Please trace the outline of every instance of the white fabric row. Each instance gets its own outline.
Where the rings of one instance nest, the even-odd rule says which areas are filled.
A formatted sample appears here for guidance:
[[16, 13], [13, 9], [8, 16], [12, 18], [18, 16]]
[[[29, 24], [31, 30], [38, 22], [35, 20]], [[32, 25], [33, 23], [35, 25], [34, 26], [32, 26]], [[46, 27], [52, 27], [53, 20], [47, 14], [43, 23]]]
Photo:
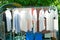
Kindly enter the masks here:
[[[44, 17], [46, 18], [46, 30], [51, 30], [49, 31], [58, 30], [58, 14], [56, 9], [56, 11], [52, 10], [51, 9], [49, 13], [47, 9], [44, 13], [44, 9], [41, 9], [39, 13], [39, 27], [40, 29], [39, 30], [40, 32], [45, 29], [44, 24], [45, 26], [44, 21], [45, 20]], [[35, 23], [33, 24], [36, 24], [37, 20], [37, 13], [35, 8], [33, 15], [34, 13], [35, 15], [34, 14], [35, 18], [34, 21], [36, 19]], [[35, 25], [34, 29], [35, 33], [37, 31], [36, 28], [38, 26]], [[55, 20], [54, 18], [55, 16]]]
[[[45, 29], [44, 24], [44, 14], [43, 10], [44, 9], [40, 10], [39, 15], [39, 30], [40, 32]], [[34, 32], [37, 32], [37, 11], [38, 10], [34, 9], [33, 14], [34, 26]], [[41, 13], [41, 14], [40, 15], [40, 13]]]
[[[35, 8], [33, 11], [33, 16], [32, 13], [32, 8], [16, 8], [12, 10], [13, 16], [13, 33], [15, 31], [17, 33], [21, 31], [23, 31], [27, 32], [29, 30], [30, 32], [31, 30], [32, 32], [32, 27], [34, 32], [37, 32], [37, 12]], [[47, 9], [44, 13], [44, 9], [41, 9], [39, 13], [39, 30], [40, 32], [45, 29], [44, 19], [45, 21], [44, 16], [46, 19], [46, 23], [47, 27], [46, 25], [46, 30], [51, 30], [51, 31], [55, 30], [53, 29], [58, 30], [58, 14], [56, 9], [56, 11], [52, 10], [49, 11], [49, 13]], [[8, 32], [11, 28], [11, 20], [12, 16], [11, 18], [11, 12], [8, 10], [5, 11], [6, 15], [7, 22], [7, 26]], [[34, 27], [33, 27], [32, 20], [34, 21]], [[56, 17], [55, 18], [55, 19], [52, 18]]]

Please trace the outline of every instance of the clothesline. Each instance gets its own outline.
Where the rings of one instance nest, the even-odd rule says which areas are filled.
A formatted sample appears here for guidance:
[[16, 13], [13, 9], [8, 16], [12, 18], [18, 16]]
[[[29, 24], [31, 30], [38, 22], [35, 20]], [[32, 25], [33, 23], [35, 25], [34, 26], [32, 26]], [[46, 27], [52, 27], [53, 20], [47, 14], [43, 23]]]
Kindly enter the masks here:
[[[33, 8], [20, 8], [18, 9], [17, 7], [16, 9], [12, 9], [12, 13], [13, 13], [13, 30], [15, 30], [15, 31], [18, 30], [20, 32], [20, 30], [22, 30], [24, 31], [27, 32], [27, 30], [29, 30], [32, 31], [32, 28], [33, 28], [34, 32], [37, 32], [37, 28], [36, 27], [37, 27], [37, 12], [36, 12], [37, 11], [35, 7], [33, 11], [33, 15], [32, 15], [32, 10]], [[54, 10], [47, 10], [44, 12], [44, 9], [41, 8], [41, 10], [39, 11], [39, 18], [38, 19], [39, 19], [39, 31], [41, 32], [43, 30], [45, 29], [45, 27], [44, 27], [46, 25], [47, 28], [46, 28], [46, 30], [53, 30], [53, 27], [54, 27], [54, 20], [53, 17], [57, 18], [58, 14], [57, 14], [57, 11], [54, 11]], [[6, 12], [5, 13], [7, 14], [6, 16], [8, 16], [10, 19], [8, 20], [8, 18], [7, 18], [7, 28], [9, 30], [11, 29], [11, 23], [10, 23], [11, 22], [11, 18], [10, 17], [11, 17], [11, 13], [9, 12], [9, 10], [6, 10]], [[34, 21], [34, 29], [32, 24], [32, 20]], [[44, 21], [45, 20], [44, 17], [46, 18], [46, 24], [44, 24]], [[8, 26], [9, 24], [10, 26]], [[49, 13], [49, 12], [51, 12]], [[17, 19], [16, 18], [17, 17]], [[10, 20], [10, 22], [9, 21]], [[14, 21], [14, 20], [16, 20]], [[19, 21], [17, 22], [17, 21]], [[15, 23], [17, 23], [15, 24]], [[20, 26], [18, 27], [18, 26]], [[49, 27], [49, 26], [51, 26]], [[58, 27], [56, 26], [56, 27]], [[16, 28], [18, 28], [16, 29]], [[57, 29], [58, 30], [58, 28]], [[9, 15], [9, 16], [8, 16]], [[10, 17], [9, 17], [10, 16]], [[10, 23], [10, 24], [9, 23]], [[58, 25], [58, 24], [57, 24]], [[10, 28], [9, 27], [10, 27]], [[19, 30], [18, 29], [19, 29]]]

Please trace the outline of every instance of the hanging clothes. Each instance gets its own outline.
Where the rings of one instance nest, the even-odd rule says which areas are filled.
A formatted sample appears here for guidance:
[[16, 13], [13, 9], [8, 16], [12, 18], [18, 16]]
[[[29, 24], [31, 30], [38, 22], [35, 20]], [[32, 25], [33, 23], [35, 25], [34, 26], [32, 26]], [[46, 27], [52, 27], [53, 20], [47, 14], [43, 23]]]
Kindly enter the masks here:
[[27, 12], [26, 12], [25, 8], [22, 8], [21, 12], [20, 10], [21, 21], [20, 19], [21, 23], [20, 21], [20, 27], [21, 31], [27, 32], [27, 26], [26, 15]]
[[[45, 14], [47, 26], [47, 30], [50, 30], [51, 32], [51, 37], [57, 38], [56, 37], [56, 32], [54, 28], [55, 28], [54, 25], [55, 24], [56, 25], [54, 22], [54, 21], [56, 18], [56, 14], [55, 13], [57, 12], [53, 12], [55, 11], [51, 9], [50, 11], [49, 9], [49, 13], [47, 9], [45, 12]], [[56, 21], [55, 20], [55, 22], [56, 22]]]
[[34, 26], [33, 31], [34, 33], [37, 32], [37, 12], [35, 8], [33, 11], [33, 16], [32, 17], [34, 22]]
[[34, 9], [33, 7], [31, 12], [32, 16], [32, 32], [34, 31], [33, 28], [34, 30], [34, 25], [33, 14]]
[[31, 8], [20, 8], [19, 11], [20, 14], [19, 15], [21, 16], [20, 23], [20, 27], [21, 31], [27, 32], [28, 30], [31, 31], [32, 27], [32, 19]]
[[50, 16], [50, 12], [49, 14], [48, 10], [45, 11], [46, 23], [46, 28], [47, 26], [46, 30], [51, 30], [52, 29], [50, 23], [51, 19]]
[[54, 29], [54, 21], [55, 17], [54, 13], [55, 15], [54, 10], [51, 10], [50, 13], [50, 26], [52, 27], [50, 27], [53, 32]]
[[[53, 18], [52, 17], [53, 25], [52, 23], [53, 27], [52, 25], [53, 28], [52, 37], [55, 37], [57, 39], [56, 33], [58, 30], [58, 21], [57, 10], [56, 11], [52, 10], [51, 11], [51, 15]], [[55, 28], [56, 26], [56, 30]], [[55, 24], [55, 25], [54, 26], [54, 24]]]
[[28, 31], [32, 31], [32, 8], [27, 8], [26, 12], [27, 11], [26, 15], [27, 25], [27, 27]]
[[47, 9], [45, 12], [46, 21], [47, 25], [47, 30], [53, 31], [54, 29], [54, 16], [55, 18], [54, 11], [52, 10], [49, 11], [49, 13]]
[[45, 14], [44, 16], [44, 10], [42, 8], [39, 13], [39, 30], [40, 32], [44, 30], [45, 29], [44, 24], [44, 18]]
[[11, 20], [12, 18], [10, 10], [6, 10], [5, 12], [6, 16], [7, 28], [8, 33], [10, 30], [11, 32]]
[[58, 31], [58, 15], [57, 8], [54, 12], [55, 17], [54, 22], [54, 30], [57, 31]]
[[18, 10], [16, 9], [17, 10], [13, 11], [13, 33], [15, 30], [15, 33], [20, 33], [20, 18]]

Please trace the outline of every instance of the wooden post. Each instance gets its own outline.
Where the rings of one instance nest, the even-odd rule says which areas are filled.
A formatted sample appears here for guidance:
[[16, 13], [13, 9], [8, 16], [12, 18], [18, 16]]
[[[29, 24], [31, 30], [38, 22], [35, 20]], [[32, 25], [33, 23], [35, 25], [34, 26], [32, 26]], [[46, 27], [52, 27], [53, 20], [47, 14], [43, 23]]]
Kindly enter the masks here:
[[42, 9], [40, 8], [35, 9], [37, 10], [37, 32], [39, 32], [39, 11]]

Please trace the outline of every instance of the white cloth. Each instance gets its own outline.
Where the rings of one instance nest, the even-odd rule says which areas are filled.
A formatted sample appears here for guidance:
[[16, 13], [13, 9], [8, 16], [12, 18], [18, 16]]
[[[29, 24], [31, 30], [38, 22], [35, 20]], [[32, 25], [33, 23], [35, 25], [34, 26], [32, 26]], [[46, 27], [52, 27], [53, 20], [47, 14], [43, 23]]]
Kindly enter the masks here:
[[[50, 9], [50, 14], [47, 10], [45, 13], [45, 16], [47, 20], [46, 19], [47, 23], [47, 30], [50, 30], [51, 32], [51, 36], [57, 38], [56, 36], [56, 32], [58, 29], [58, 16], [57, 11], [51, 10]], [[55, 20], [54, 18], [55, 16]]]
[[54, 12], [55, 16], [54, 23], [54, 30], [57, 31], [58, 31], [58, 14], [57, 10], [55, 11]]
[[[56, 40], [57, 40], [57, 35], [56, 32], [57, 34], [58, 28], [58, 14], [57, 10], [53, 11], [55, 10], [51, 10], [52, 14], [53, 12], [53, 17], [55, 17], [55, 19], [53, 19], [54, 23], [54, 32], [50, 32], [52, 33], [52, 37], [54, 37], [56, 38]], [[54, 35], [55, 36], [53, 36], [53, 35]]]
[[39, 13], [39, 30], [40, 32], [45, 29], [44, 22], [44, 18], [45, 14], [44, 16], [44, 10], [42, 8]]
[[20, 22], [21, 20], [20, 24], [20, 28], [22, 32], [23, 31], [27, 32], [27, 23], [25, 15], [26, 15], [26, 11], [24, 10], [23, 9], [20, 13], [21, 18]]
[[[25, 31], [26, 32], [28, 31], [29, 28], [29, 31], [32, 31], [32, 14], [31, 14], [32, 11], [31, 11], [31, 8], [19, 8], [19, 9], [17, 9], [17, 10], [19, 10], [19, 14], [18, 14], [18, 12], [16, 12], [14, 11], [13, 19], [14, 19], [14, 15], [17, 15], [18, 14], [19, 15], [19, 22], [21, 22], [19, 23], [20, 24], [20, 29], [21, 31]], [[13, 30], [16, 30], [15, 26]], [[15, 24], [14, 21], [13, 24]], [[18, 25], [18, 23], [16, 23]], [[16, 10], [16, 9], [15, 9]], [[16, 17], [15, 17], [16, 18]], [[13, 25], [14, 26], [14, 25]]]
[[35, 8], [33, 11], [33, 16], [34, 26], [33, 31], [34, 33], [37, 32], [37, 12]]
[[47, 26], [47, 30], [53, 31], [54, 29], [54, 16], [55, 18], [54, 11], [52, 10], [50, 10], [50, 13], [46, 10], [45, 14]]
[[20, 19], [21, 23], [20, 21], [20, 27], [21, 31], [23, 31], [27, 32], [28, 30], [31, 31], [32, 31], [32, 16], [31, 11], [32, 13], [31, 8], [22, 8], [20, 12], [21, 20]]
[[[46, 22], [46, 26], [47, 28], [45, 29], [49, 30], [53, 30], [52, 25], [50, 25], [52, 21], [53, 22], [52, 20], [51, 22], [52, 19], [49, 12], [48, 11], [47, 9], [45, 12]], [[52, 22], [52, 24], [53, 24], [53, 23]]]
[[12, 18], [10, 10], [6, 10], [5, 12], [6, 16], [7, 27], [7, 31], [10, 31], [11, 29], [11, 18]]
[[30, 31], [32, 31], [32, 8], [27, 8], [27, 10], [25, 11], [27, 11], [26, 15], [27, 25], [27, 29]]
[[13, 11], [13, 33], [15, 30], [15, 33], [19, 33], [20, 31], [20, 19], [22, 18], [20, 18], [18, 10], [16, 9], [17, 10]]

